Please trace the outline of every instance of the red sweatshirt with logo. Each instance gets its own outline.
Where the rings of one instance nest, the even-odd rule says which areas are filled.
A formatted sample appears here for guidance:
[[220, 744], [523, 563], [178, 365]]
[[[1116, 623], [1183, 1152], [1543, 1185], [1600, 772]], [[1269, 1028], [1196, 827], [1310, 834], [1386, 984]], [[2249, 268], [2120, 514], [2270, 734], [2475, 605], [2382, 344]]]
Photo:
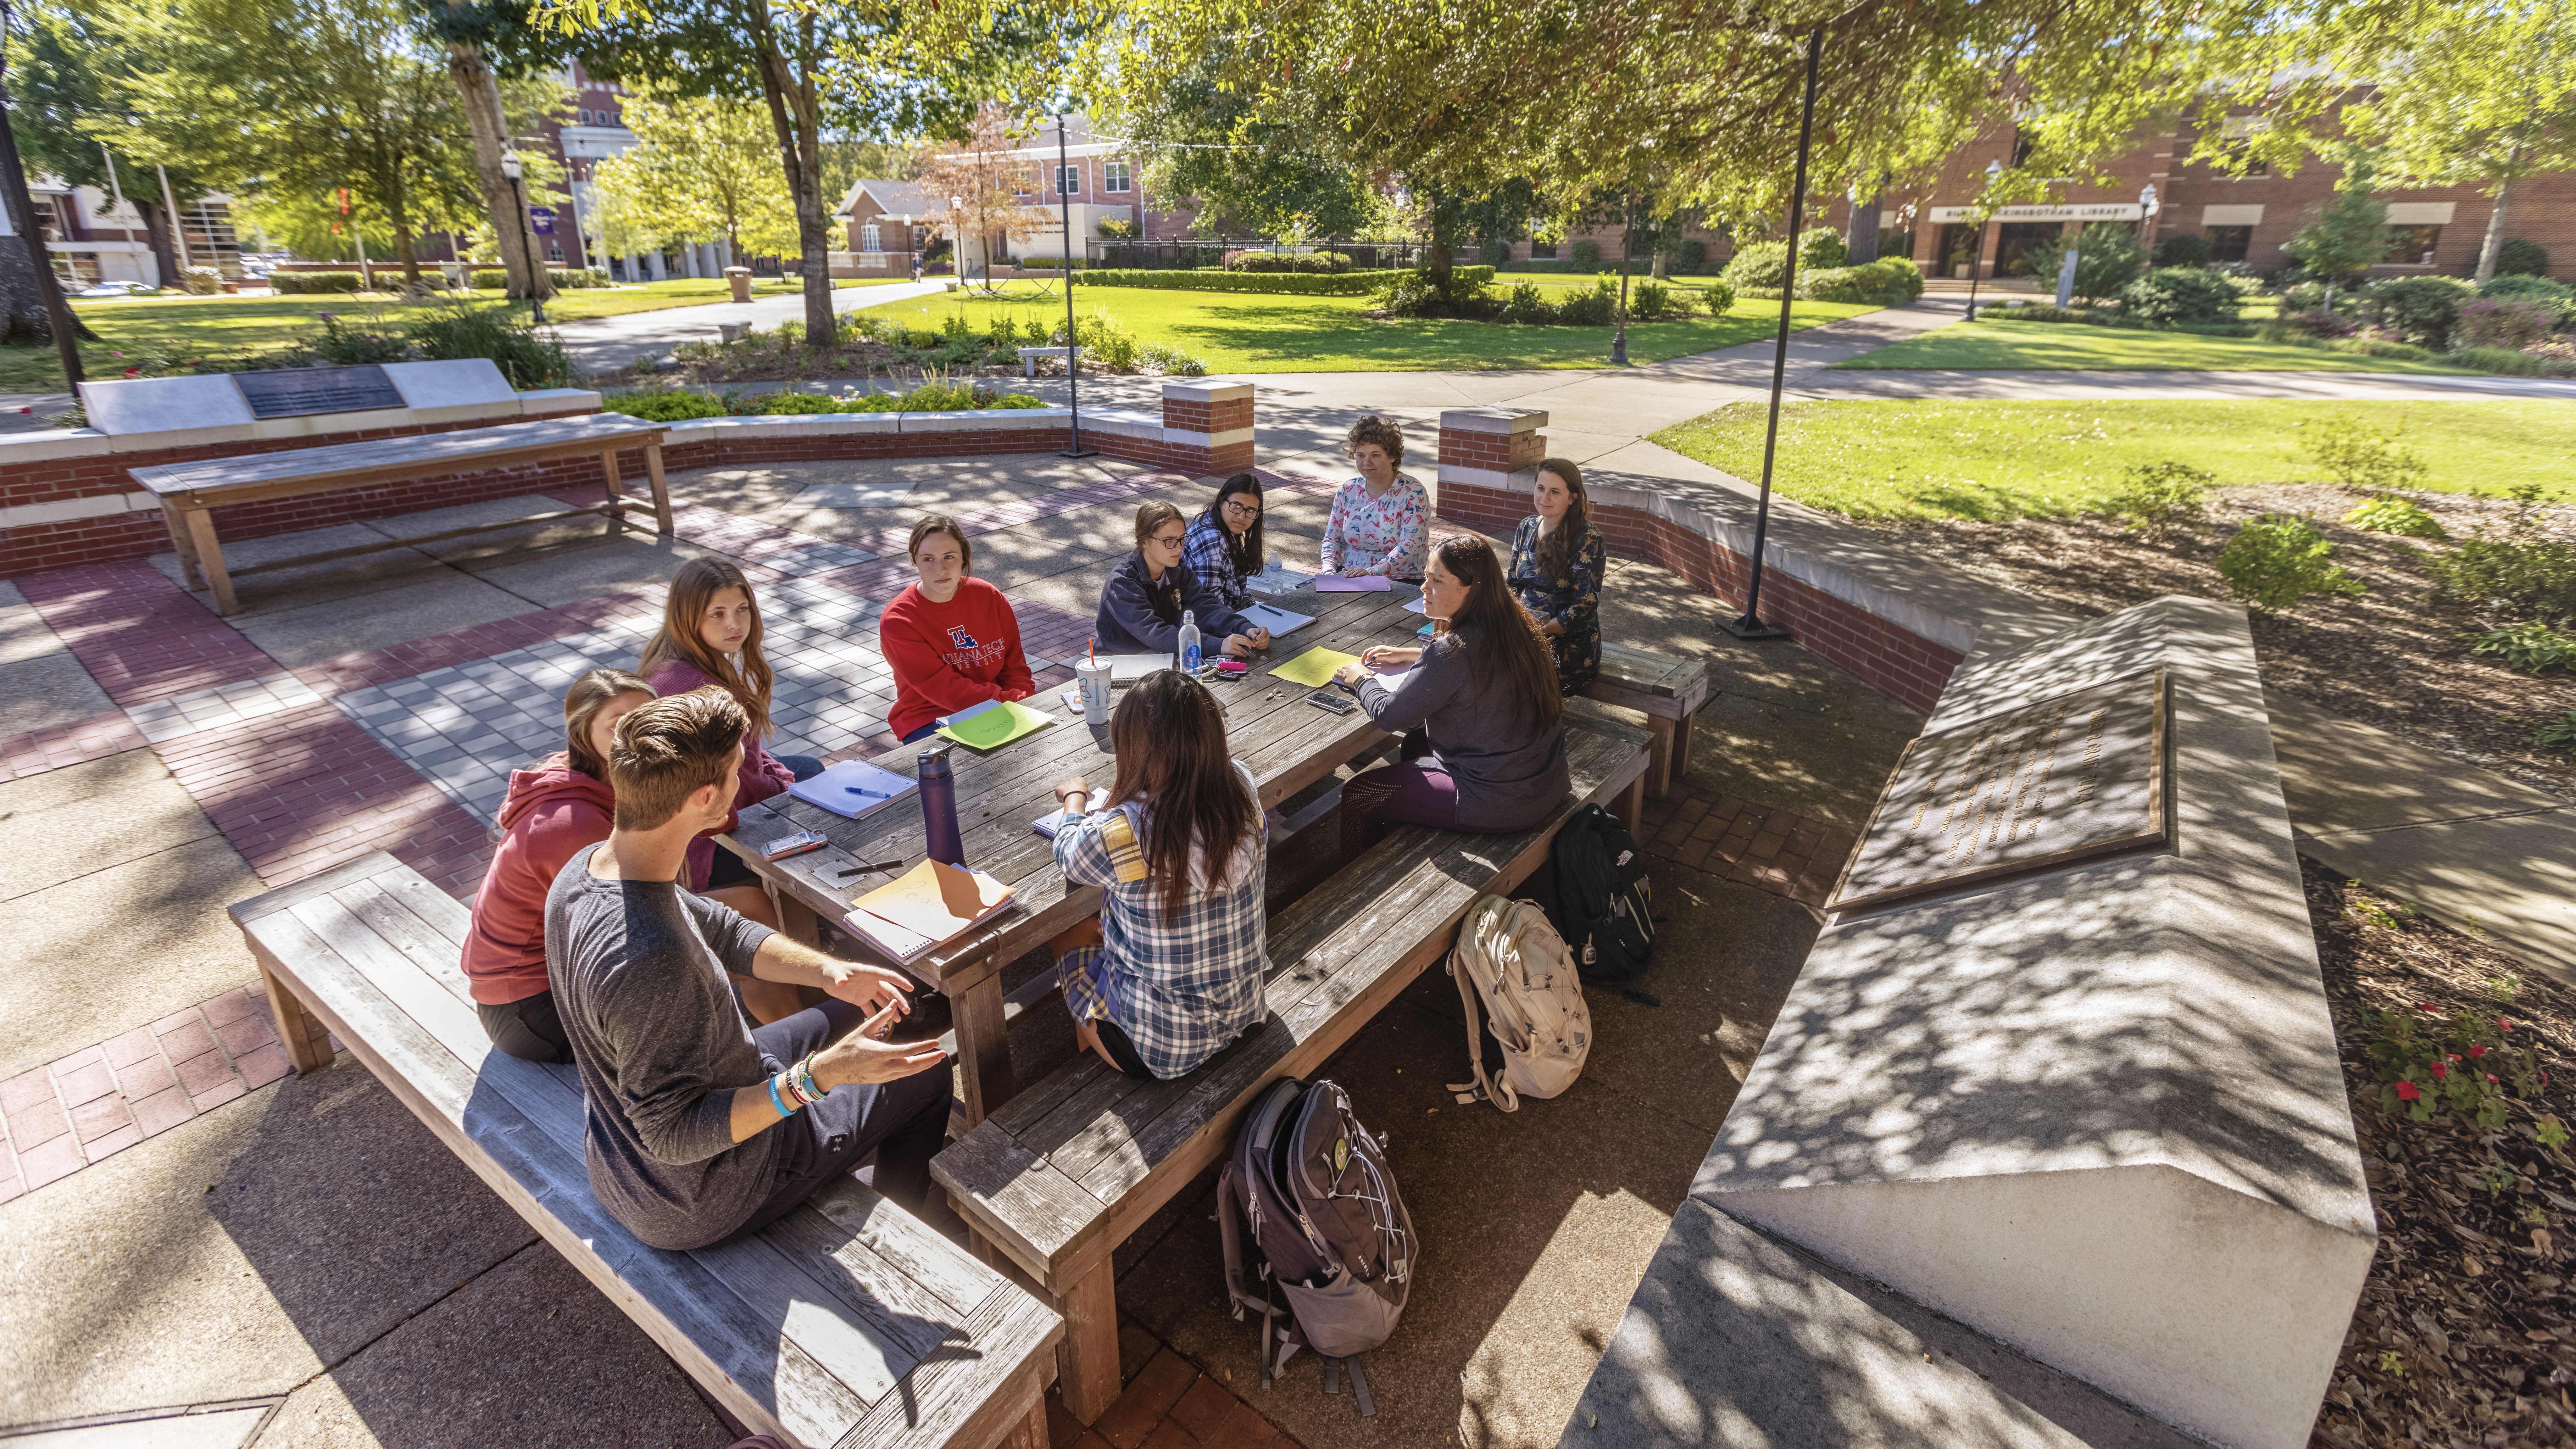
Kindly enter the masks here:
[[887, 722], [892, 733], [901, 738], [940, 717], [992, 700], [1019, 701], [1035, 692], [1032, 674], [1021, 646], [1016, 617], [1001, 590], [971, 576], [962, 580], [955, 596], [944, 605], [922, 597], [917, 586], [907, 586], [884, 611], [880, 623], [880, 647], [897, 681], [897, 700]]
[[544, 949], [544, 912], [549, 889], [571, 855], [610, 836], [613, 824], [614, 794], [609, 784], [572, 768], [564, 755], [558, 754], [533, 768], [514, 771], [497, 821], [504, 832], [476, 899], [461, 962], [473, 997], [479, 1003], [501, 1005], [522, 1000], [550, 989]]

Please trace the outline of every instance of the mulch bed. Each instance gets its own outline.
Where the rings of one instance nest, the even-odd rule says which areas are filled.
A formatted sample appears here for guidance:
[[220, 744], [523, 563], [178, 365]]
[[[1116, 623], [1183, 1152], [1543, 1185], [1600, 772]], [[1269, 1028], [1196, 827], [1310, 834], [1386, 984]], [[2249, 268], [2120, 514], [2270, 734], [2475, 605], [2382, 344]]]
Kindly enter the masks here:
[[[2433, 605], [2418, 543], [2348, 528], [2338, 521], [2367, 495], [2331, 484], [2229, 486], [2211, 494], [2213, 527], [2177, 532], [2161, 542], [2094, 516], [1986, 523], [1957, 520], [1886, 525], [1918, 551], [2019, 592], [2084, 613], [2109, 612], [2169, 593], [2227, 599], [2214, 559], [2238, 524], [2263, 513], [2306, 514], [2337, 547], [2335, 561], [2370, 586], [2364, 596], [2311, 598], [2291, 616], [2256, 617], [2253, 632], [2266, 685], [2575, 801], [2576, 756], [2539, 747], [2532, 738], [2541, 723], [2576, 708], [2576, 674], [2524, 675], [2469, 652], [2470, 635], [2523, 620], [2465, 605]], [[2457, 539], [2483, 528], [2500, 534], [2513, 505], [2503, 501], [2456, 494], [2409, 494]], [[2576, 538], [2576, 508], [2548, 509], [2556, 536]]]
[[[2576, 1444], [2576, 1326], [2571, 1326], [2568, 1235], [2576, 1232], [2576, 1159], [2535, 1139], [2534, 1124], [2545, 1114], [2576, 1122], [2576, 992], [2534, 976], [2488, 943], [2416, 915], [2303, 860], [2309, 905], [2381, 1236], [2371, 1270], [2311, 1442], [2313, 1446], [2548, 1446]], [[2515, 1039], [2536, 1038], [2549, 1077], [2539, 1100], [2511, 1102], [2507, 1125], [2489, 1133], [2451, 1112], [2422, 1123], [2381, 1113], [2379, 1078], [2365, 1051], [2378, 1033], [2378, 1012], [2414, 1013], [2419, 1004], [2507, 1017]]]

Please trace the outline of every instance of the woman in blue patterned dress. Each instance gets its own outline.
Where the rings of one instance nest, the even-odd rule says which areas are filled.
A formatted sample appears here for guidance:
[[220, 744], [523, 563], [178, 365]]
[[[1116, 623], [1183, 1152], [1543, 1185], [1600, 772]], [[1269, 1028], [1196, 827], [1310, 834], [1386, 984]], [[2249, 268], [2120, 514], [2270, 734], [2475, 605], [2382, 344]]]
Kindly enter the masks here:
[[1564, 696], [1578, 695], [1597, 675], [1600, 661], [1598, 605], [1607, 552], [1602, 534], [1589, 524], [1586, 497], [1578, 465], [1563, 459], [1547, 459], [1537, 466], [1533, 500], [1537, 513], [1521, 522], [1513, 538], [1508, 574], [1512, 588], [1548, 640]]
[[1321, 566], [1325, 572], [1350, 576], [1379, 575], [1419, 584], [1428, 559], [1430, 507], [1426, 492], [1417, 481], [1399, 471], [1404, 444], [1395, 423], [1375, 414], [1358, 419], [1349, 432], [1343, 449], [1360, 472], [1335, 492], [1321, 549]]

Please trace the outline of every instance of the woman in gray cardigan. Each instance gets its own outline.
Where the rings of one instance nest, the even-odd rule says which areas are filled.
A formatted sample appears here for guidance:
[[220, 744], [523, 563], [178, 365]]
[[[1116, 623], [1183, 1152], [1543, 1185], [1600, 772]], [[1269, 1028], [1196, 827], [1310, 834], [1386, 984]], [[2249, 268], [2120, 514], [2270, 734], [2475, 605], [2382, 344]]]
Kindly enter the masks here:
[[[1346, 859], [1373, 844], [1391, 821], [1478, 833], [1505, 833], [1538, 825], [1557, 809], [1570, 787], [1556, 669], [1546, 642], [1514, 595], [1490, 544], [1475, 535], [1455, 535], [1435, 544], [1423, 581], [1425, 612], [1443, 630], [1426, 648], [1374, 648], [1337, 674], [1380, 728], [1406, 736], [1401, 761], [1362, 772], [1343, 786], [1341, 845]], [[1364, 666], [1406, 665], [1402, 672], [1382, 677]]]

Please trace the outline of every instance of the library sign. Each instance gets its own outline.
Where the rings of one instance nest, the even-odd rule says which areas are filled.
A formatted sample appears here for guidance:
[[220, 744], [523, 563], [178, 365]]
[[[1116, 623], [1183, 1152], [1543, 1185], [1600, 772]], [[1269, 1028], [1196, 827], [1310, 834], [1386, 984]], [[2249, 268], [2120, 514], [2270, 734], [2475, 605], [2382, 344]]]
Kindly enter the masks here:
[[[2051, 206], [2027, 205], [2007, 206], [1995, 209], [1984, 219], [2002, 222], [2139, 221], [2145, 216], [2141, 203], [2131, 202]], [[1974, 222], [1981, 218], [1974, 207], [1933, 207], [1928, 215], [1934, 224]]]

